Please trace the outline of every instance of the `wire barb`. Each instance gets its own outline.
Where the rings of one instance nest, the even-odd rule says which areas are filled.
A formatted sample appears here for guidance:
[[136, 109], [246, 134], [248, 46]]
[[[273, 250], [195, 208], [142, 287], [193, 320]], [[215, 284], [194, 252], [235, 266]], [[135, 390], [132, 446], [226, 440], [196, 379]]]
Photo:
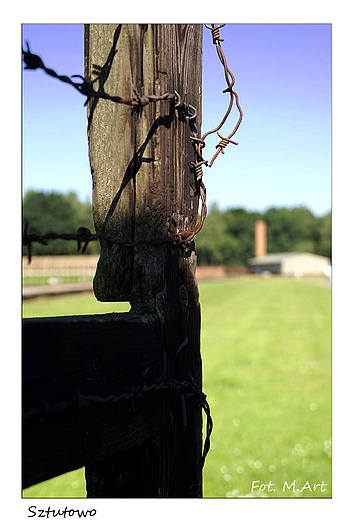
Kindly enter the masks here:
[[225, 40], [221, 38], [220, 39], [220, 34], [219, 32], [220, 28], [224, 27], [227, 24], [221, 24], [217, 26], [215, 25], [217, 24], [211, 24], [211, 26], [210, 26], [206, 24], [204, 25], [211, 31], [213, 42], [213, 44], [220, 44], [218, 43]]

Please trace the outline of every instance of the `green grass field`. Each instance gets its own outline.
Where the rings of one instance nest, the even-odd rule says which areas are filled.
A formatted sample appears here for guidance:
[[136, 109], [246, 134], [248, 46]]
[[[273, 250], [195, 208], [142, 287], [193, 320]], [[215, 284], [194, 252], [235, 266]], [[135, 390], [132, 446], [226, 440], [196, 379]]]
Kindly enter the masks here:
[[[249, 277], [240, 277], [200, 282], [200, 297], [202, 312], [202, 351], [204, 374], [204, 390], [207, 395], [214, 423], [211, 446], [204, 469], [204, 497], [216, 497], [264, 496], [271, 497], [331, 497], [331, 292], [326, 286], [305, 281], [275, 277], [268, 279]], [[126, 303], [98, 303], [92, 294], [34, 299], [24, 303], [23, 317], [114, 312], [129, 310]], [[83, 468], [24, 490], [24, 497], [85, 497]]]
[[53, 285], [67, 283], [71, 283], [88, 282], [93, 280], [93, 276], [85, 275], [71, 275], [67, 276], [63, 275], [57, 276], [22, 276], [22, 283], [24, 286], [41, 285]]

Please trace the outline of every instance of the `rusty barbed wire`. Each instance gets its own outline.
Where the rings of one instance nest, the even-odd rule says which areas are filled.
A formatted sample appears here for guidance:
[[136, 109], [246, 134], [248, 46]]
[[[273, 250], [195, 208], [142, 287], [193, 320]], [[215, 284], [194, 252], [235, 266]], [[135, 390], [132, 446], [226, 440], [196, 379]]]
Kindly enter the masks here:
[[[74, 75], [70, 77], [57, 74], [53, 69], [46, 67], [42, 59], [37, 55], [33, 54], [30, 50], [29, 42], [26, 41], [27, 50], [22, 49], [23, 59], [25, 65], [25, 69], [32, 70], [41, 69], [50, 76], [55, 78], [70, 85], [86, 97], [85, 106], [91, 98], [99, 98], [108, 100], [117, 103], [128, 105], [137, 110], [141, 110], [150, 103], [159, 101], [168, 100], [175, 103], [175, 109], [181, 109], [185, 107], [187, 121], [196, 118], [196, 109], [191, 104], [187, 105], [181, 101], [181, 97], [176, 90], [172, 93], [166, 93], [160, 96], [152, 95], [145, 95], [143, 89], [141, 96], [134, 90], [135, 97], [125, 98], [115, 95], [111, 95], [103, 91], [94, 91], [93, 84], [98, 80], [99, 76], [93, 80], [87, 78], [80, 75]], [[213, 129], [206, 132], [202, 138], [198, 138], [196, 142], [196, 146], [199, 157], [203, 160], [201, 150], [205, 145], [205, 139], [211, 134], [217, 132], [223, 125], [227, 119], [233, 107], [234, 99], [239, 112], [239, 119], [230, 135], [226, 138], [217, 133], [221, 139], [220, 143], [216, 145], [217, 151], [209, 164], [210, 168], [220, 152], [224, 153], [224, 149], [229, 143], [238, 144], [231, 139], [238, 129], [244, 116], [239, 101], [238, 94], [233, 89], [235, 82], [235, 77], [229, 68], [223, 51], [221, 45], [224, 39], [220, 37], [220, 29], [227, 24], [211, 24], [211, 26], [204, 24], [211, 31], [213, 43], [216, 47], [218, 56], [223, 66], [227, 84], [227, 88], [222, 91], [225, 93], [230, 92], [230, 102], [226, 112], [218, 126]], [[81, 82], [75, 82], [70, 78], [81, 78]], [[189, 115], [191, 109], [193, 113]]]
[[[196, 184], [201, 202], [201, 212], [200, 219], [192, 232], [182, 231], [174, 235], [157, 239], [141, 239], [135, 240], [125, 239], [121, 240], [106, 234], [98, 233], [93, 234], [86, 228], [79, 228], [77, 233], [48, 233], [41, 235], [27, 232], [28, 224], [26, 225], [23, 237], [23, 245], [28, 246], [28, 258], [30, 264], [31, 258], [31, 243], [36, 242], [46, 245], [48, 240], [58, 239], [69, 240], [76, 240], [80, 251], [81, 242], [85, 243], [82, 249], [83, 254], [89, 241], [102, 239], [123, 247], [134, 247], [146, 244], [162, 244], [171, 242], [177, 246], [190, 242], [201, 229], [207, 215], [206, 190], [203, 180], [202, 165], [211, 167], [220, 153], [224, 154], [225, 147], [230, 143], [237, 145], [238, 143], [232, 140], [241, 123], [243, 115], [238, 95], [233, 88], [236, 79], [228, 66], [220, 43], [224, 41], [220, 36], [220, 29], [227, 24], [213, 24], [209, 25], [205, 24], [212, 34], [213, 43], [216, 47], [218, 56], [224, 68], [225, 77], [228, 87], [222, 91], [230, 94], [230, 100], [228, 108], [220, 123], [213, 129], [208, 131], [200, 138], [196, 122], [197, 111], [195, 107], [182, 101], [180, 94], [176, 91], [158, 96], [145, 94], [143, 87], [141, 95], [134, 90], [135, 97], [129, 98], [122, 98], [116, 95], [112, 96], [103, 91], [95, 91], [93, 85], [98, 79], [91, 80], [80, 75], [67, 76], [57, 74], [53, 69], [46, 67], [42, 59], [31, 52], [28, 41], [26, 41], [27, 50], [22, 49], [23, 59], [26, 69], [32, 70], [41, 69], [50, 76], [70, 85], [86, 97], [85, 106], [91, 98], [99, 98], [131, 106], [139, 114], [148, 103], [168, 100], [173, 103], [178, 117], [182, 118], [190, 127], [190, 137], [197, 160], [190, 165], [195, 175]], [[239, 112], [239, 119], [229, 137], [222, 137], [219, 131], [227, 119], [233, 107], [234, 99]], [[206, 145], [205, 141], [208, 136], [216, 132], [221, 139], [220, 143], [216, 146], [217, 150], [209, 164], [202, 154], [202, 150]], [[76, 82], [71, 78], [80, 78], [82, 82]]]
[[[150, 95], [145, 95], [143, 88], [141, 96], [134, 90], [135, 98], [122, 98], [118, 96], [112, 96], [102, 91], [96, 92], [93, 88], [93, 84], [98, 78], [92, 81], [79, 75], [75, 75], [71, 77], [57, 74], [53, 69], [46, 67], [42, 59], [30, 51], [29, 43], [26, 42], [27, 50], [22, 49], [25, 69], [33, 70], [41, 69], [50, 76], [70, 85], [87, 97], [85, 104], [92, 98], [102, 98], [117, 103], [125, 104], [141, 111], [148, 103], [167, 100], [173, 103], [179, 117], [190, 125], [192, 135], [197, 136], [196, 116], [197, 112], [195, 107], [185, 103], [179, 93], [175, 89], [173, 94], [169, 93], [160, 96]], [[53, 240], [57, 239], [77, 241], [79, 251], [81, 242], [86, 242], [81, 253], [85, 252], [88, 242], [102, 239], [122, 247], [134, 247], [146, 244], [160, 244], [172, 242], [177, 246], [190, 242], [201, 229], [207, 213], [206, 196], [206, 190], [202, 180], [201, 162], [192, 163], [194, 171], [202, 207], [200, 220], [192, 232], [186, 231], [181, 231], [172, 236], [157, 239], [119, 240], [112, 236], [101, 233], [92, 234], [87, 228], [79, 228], [77, 233], [56, 233], [52, 232], [41, 235], [37, 233], [27, 234], [28, 224], [26, 225], [23, 237], [23, 245], [28, 246], [28, 258], [30, 264], [31, 258], [31, 245], [34, 241], [47, 246], [47, 240]], [[70, 78], [82, 78], [82, 83], [75, 82]], [[201, 154], [198, 159], [202, 159]]]
[[[109, 243], [120, 246], [118, 248], [132, 248], [144, 245], [159, 245], [167, 243], [171, 243], [178, 247], [183, 244], [184, 245], [192, 241], [195, 236], [201, 229], [207, 214], [206, 193], [206, 189], [202, 180], [202, 172], [199, 170], [197, 179], [199, 184], [199, 192], [202, 205], [200, 219], [192, 232], [184, 230], [173, 235], [169, 235], [165, 237], [144, 239], [140, 239], [132, 240], [128, 238], [120, 239], [108, 234], [100, 232], [92, 233], [87, 227], [79, 227], [76, 233], [65, 233], [49, 232], [42, 235], [36, 232], [28, 233], [29, 222], [26, 222], [22, 239], [22, 245], [28, 247], [28, 263], [31, 264], [32, 252], [31, 245], [36, 242], [47, 246], [47, 240], [55, 240], [76, 241], [78, 251], [82, 250], [83, 254], [86, 250], [89, 242], [100, 240], [104, 240]], [[197, 170], [201, 165], [194, 165]], [[82, 242], [84, 244], [81, 249]]]
[[[182, 103], [178, 93], [166, 93], [160, 96], [152, 95], [145, 95], [143, 91], [140, 96], [134, 89], [135, 96], [131, 98], [125, 98], [115, 95], [113, 96], [103, 91], [95, 91], [93, 85], [99, 78], [99, 76], [93, 80], [89, 80], [89, 79], [80, 75], [73, 75], [69, 77], [65, 75], [59, 75], [57, 72], [50, 68], [46, 67], [41, 57], [32, 53], [29, 46], [29, 42], [26, 41], [27, 50], [22, 49], [23, 61], [24, 61], [26, 70], [33, 70], [40, 69], [50, 76], [70, 85], [83, 95], [86, 96], [85, 106], [91, 98], [99, 98], [141, 109], [145, 106], [152, 102], [156, 102], [164, 100], [175, 102], [175, 108], [178, 108]], [[70, 78], [80, 78], [82, 82], [75, 82]]]
[[182, 231], [174, 235], [170, 235], [166, 237], [132, 240], [128, 238], [122, 239], [116, 238], [109, 234], [98, 232], [93, 234], [88, 228], [82, 227], [78, 228], [77, 233], [63, 233], [49, 232], [43, 235], [35, 232], [28, 234], [28, 222], [26, 223], [22, 239], [22, 245], [28, 247], [28, 261], [30, 264], [32, 255], [31, 250], [31, 245], [36, 242], [47, 246], [47, 240], [55, 240], [76, 241], [78, 250], [79, 251], [83, 242], [82, 253], [86, 251], [87, 246], [89, 242], [100, 240], [104, 240], [112, 244], [127, 248], [132, 248], [143, 245], [158, 245], [166, 243], [172, 243], [177, 247], [182, 244], [186, 244], [192, 240], [202, 227], [205, 218], [207, 214], [206, 197], [206, 193], [204, 188], [201, 184], [200, 189], [200, 193], [203, 203], [200, 221], [197, 224], [192, 232], [186, 231]]
[[[224, 154], [224, 148], [230, 143], [236, 145], [239, 144], [231, 140], [237, 131], [242, 121], [243, 113], [239, 101], [238, 95], [233, 88], [235, 82], [235, 78], [227, 64], [225, 56], [220, 43], [225, 40], [220, 37], [219, 30], [227, 24], [222, 24], [218, 25], [214, 24], [209, 25], [205, 24], [208, 29], [211, 30], [213, 43], [216, 47], [218, 56], [224, 68], [226, 83], [227, 81], [227, 88], [223, 90], [223, 93], [230, 92], [230, 100], [228, 108], [219, 125], [215, 128], [205, 133], [202, 139], [204, 142], [208, 135], [217, 132], [221, 139], [220, 143], [216, 145], [217, 151], [211, 160], [209, 166], [211, 167], [220, 152]], [[235, 99], [237, 108], [239, 112], [239, 119], [230, 135], [226, 138], [222, 137], [218, 132], [227, 119], [233, 107], [234, 99]]]

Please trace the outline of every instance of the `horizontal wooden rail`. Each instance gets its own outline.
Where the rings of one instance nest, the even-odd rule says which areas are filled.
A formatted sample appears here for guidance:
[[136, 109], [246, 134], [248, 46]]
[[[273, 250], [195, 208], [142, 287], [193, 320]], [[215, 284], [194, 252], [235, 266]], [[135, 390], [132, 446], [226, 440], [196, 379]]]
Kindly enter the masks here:
[[[161, 419], [161, 391], [145, 391], [132, 394], [132, 389], [150, 387], [152, 383], [160, 380], [163, 354], [163, 343], [158, 318], [151, 316], [145, 318], [130, 314], [106, 314], [98, 315], [24, 319], [23, 324], [23, 424], [23, 484], [24, 488], [71, 470], [76, 469], [133, 446], [137, 446], [146, 439], [159, 435]], [[133, 399], [124, 399], [127, 392]], [[119, 402], [116, 397], [124, 396]]]

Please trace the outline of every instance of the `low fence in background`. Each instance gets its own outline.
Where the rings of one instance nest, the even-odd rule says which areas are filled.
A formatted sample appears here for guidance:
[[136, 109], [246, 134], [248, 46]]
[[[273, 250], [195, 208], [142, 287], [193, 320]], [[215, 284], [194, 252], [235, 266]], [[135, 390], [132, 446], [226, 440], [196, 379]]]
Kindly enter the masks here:
[[[23, 278], [22, 297], [24, 300], [34, 298], [41, 296], [49, 296], [92, 291], [92, 282], [96, 269], [99, 255], [79, 255], [61, 255], [33, 256], [29, 265], [27, 258], [23, 256], [22, 265]], [[237, 276], [248, 273], [248, 268], [244, 267], [228, 267], [222, 266], [198, 266], [196, 272], [196, 276], [198, 280], [219, 279], [229, 276]]]
[[[65, 255], [57, 256], [53, 255], [43, 256], [33, 256], [29, 265], [27, 257], [23, 257], [22, 262], [22, 270], [24, 279], [30, 279], [30, 285], [38, 285], [43, 283], [43, 279], [47, 279], [46, 283], [50, 285], [56, 285], [60, 283], [68, 282], [71, 277], [81, 278], [80, 282], [86, 282], [87, 277], [92, 279], [95, 273], [99, 255], [83, 255]], [[248, 272], [248, 268], [243, 267], [229, 268], [221, 265], [219, 266], [197, 266], [196, 276], [198, 280], [216, 278], [222, 278], [228, 275], [244, 274]]]
[[[56, 278], [61, 277], [67, 278], [72, 277], [93, 277], [95, 273], [99, 255], [78, 255], [62, 255], [58, 256], [54, 255], [40, 256], [33, 256], [30, 265], [26, 256], [22, 258], [22, 269], [23, 277], [26, 278], [30, 277], [33, 285], [40, 282], [39, 278], [48, 277]], [[54, 280], [50, 284], [55, 285]], [[60, 282], [64, 282], [63, 278]]]

